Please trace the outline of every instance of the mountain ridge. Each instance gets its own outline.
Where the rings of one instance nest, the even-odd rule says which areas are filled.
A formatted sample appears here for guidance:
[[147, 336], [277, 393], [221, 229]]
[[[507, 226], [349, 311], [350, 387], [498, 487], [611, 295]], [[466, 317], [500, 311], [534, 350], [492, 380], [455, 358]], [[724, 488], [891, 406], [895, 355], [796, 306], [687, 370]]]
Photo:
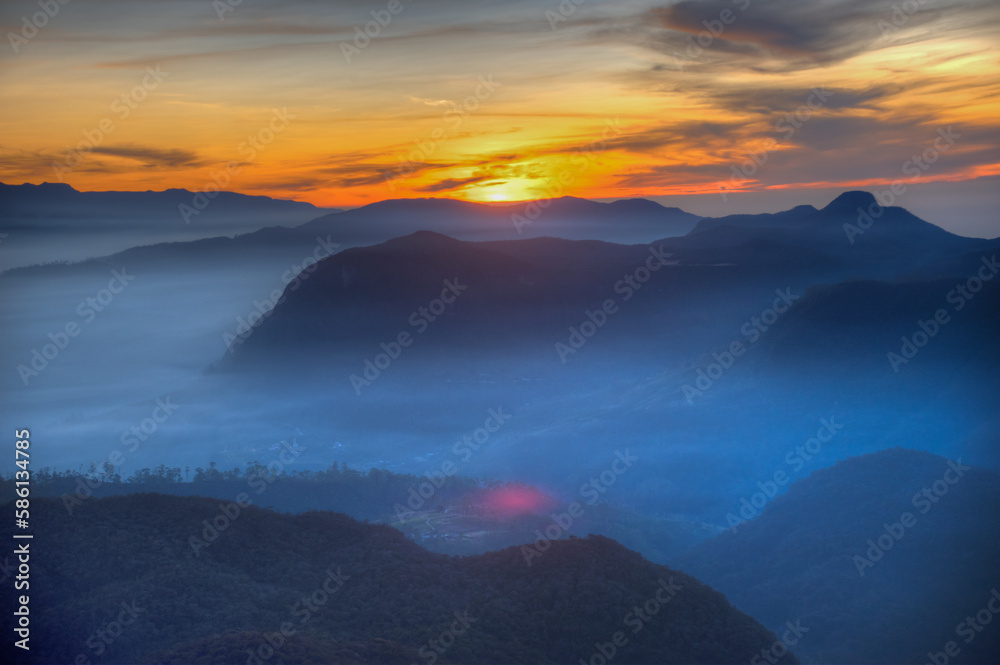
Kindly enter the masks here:
[[[71, 660], [95, 625], [102, 625], [121, 608], [120, 598], [136, 599], [137, 619], [106, 649], [105, 662], [144, 662], [156, 652], [177, 659], [198, 641], [230, 631], [273, 631], [288, 621], [315, 647], [384, 639], [410, 655], [402, 661], [397, 654], [379, 662], [410, 662], [415, 654], [433, 653], [428, 645], [459, 618], [467, 630], [453, 628], [454, 648], [437, 652], [441, 662], [574, 662], [602, 649], [634, 664], [742, 662], [774, 644], [775, 636], [735, 608], [720, 594], [680, 571], [650, 563], [607, 537], [549, 541], [543, 552], [528, 562], [520, 546], [481, 555], [457, 558], [427, 552], [390, 527], [364, 524], [338, 513], [316, 512], [287, 516], [253, 506], [193, 497], [141, 494], [87, 501], [68, 515], [59, 500], [37, 499], [32, 514], [48, 526], [34, 543], [32, 614], [41, 652], [31, 654], [56, 663]], [[69, 604], [91, 608], [89, 620], [59, 621]], [[302, 620], [302, 600], [318, 589], [325, 590], [316, 607]], [[789, 653], [777, 662], [799, 662]], [[7, 628], [12, 620], [8, 614], [0, 622]]]
[[[925, 662], [928, 651], [939, 651], [943, 643], [955, 637], [955, 623], [988, 597], [1000, 564], [1000, 474], [926, 452], [897, 447], [844, 459], [791, 483], [786, 492], [769, 500], [755, 516], [741, 504], [734, 506], [734, 528], [696, 546], [671, 562], [691, 570], [730, 597], [735, 605], [773, 627], [800, 616], [811, 631], [798, 647], [799, 656], [825, 662], [860, 663]], [[989, 663], [1000, 645], [1000, 635], [981, 636], [952, 663]], [[859, 618], [848, 610], [866, 604], [865, 617]], [[799, 590], [794, 598], [787, 596], [788, 589]], [[874, 597], [879, 604], [866, 605]]]

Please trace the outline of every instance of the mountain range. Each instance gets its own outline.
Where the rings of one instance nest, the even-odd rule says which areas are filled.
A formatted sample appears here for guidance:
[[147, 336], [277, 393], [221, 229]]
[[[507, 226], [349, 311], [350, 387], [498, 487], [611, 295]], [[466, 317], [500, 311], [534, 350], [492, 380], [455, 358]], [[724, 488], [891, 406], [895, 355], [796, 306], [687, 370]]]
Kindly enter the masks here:
[[[155, 612], [103, 649], [116, 661], [154, 662], [245, 659], [281, 625], [283, 610], [314, 589], [322, 558], [334, 553], [363, 585], [337, 590], [346, 604], [285, 639], [289, 660], [410, 663], [468, 607], [489, 618], [437, 659], [442, 662], [611, 660], [609, 641], [621, 662], [742, 662], [767, 655], [785, 634], [797, 634], [780, 648], [815, 662], [925, 662], [957, 639], [951, 662], [987, 662], [997, 646], [988, 636], [966, 641], [955, 625], [987, 604], [997, 561], [997, 416], [998, 240], [961, 238], [865, 192], [846, 192], [824, 207], [705, 219], [643, 200], [598, 203], [568, 198], [509, 207], [435, 199], [387, 201], [329, 215], [285, 202], [223, 196], [206, 210], [262, 211], [251, 231], [141, 246], [86, 261], [14, 268], [0, 275], [6, 343], [1, 351], [6, 424], [41, 423], [47, 442], [32, 463], [117, 478], [67, 515], [64, 499], [32, 499], [52, 539], [39, 542], [40, 616], [76, 618], [47, 637], [52, 660], [87, 653], [89, 638], [121, 604], [155, 599]], [[640, 631], [620, 646], [600, 632], [619, 623], [651, 583], [684, 569], [705, 580], [774, 634], [731, 609], [724, 597], [683, 577], [697, 593], [662, 632]], [[233, 496], [272, 466], [279, 469], [265, 503], [294, 516], [248, 507], [215, 537], [209, 527]], [[174, 192], [95, 196], [86, 205], [120, 207], [122, 224], [146, 204], [166, 210], [188, 194]], [[485, 488], [513, 480], [517, 519], [481, 512]], [[415, 490], [445, 477], [454, 482], [403, 514]], [[546, 543], [545, 532], [578, 508], [569, 540]], [[325, 485], [312, 476], [336, 461], [353, 467]], [[213, 497], [113, 496], [145, 489]], [[85, 195], [54, 187], [53, 204]], [[53, 212], [33, 228], [64, 226]], [[179, 482], [186, 466], [196, 467], [196, 482]], [[16, 189], [12, 196], [40, 199], [38, 190]]]
[[330, 211], [307, 203], [222, 191], [196, 192], [180, 189], [172, 189], [160, 192], [81, 192], [64, 183], [53, 183], [12, 185], [0, 183], [0, 234], [5, 235], [0, 250], [0, 270], [59, 261], [79, 261], [110, 254], [136, 246], [166, 242], [187, 241], [215, 236], [247, 233], [269, 225], [298, 225]]

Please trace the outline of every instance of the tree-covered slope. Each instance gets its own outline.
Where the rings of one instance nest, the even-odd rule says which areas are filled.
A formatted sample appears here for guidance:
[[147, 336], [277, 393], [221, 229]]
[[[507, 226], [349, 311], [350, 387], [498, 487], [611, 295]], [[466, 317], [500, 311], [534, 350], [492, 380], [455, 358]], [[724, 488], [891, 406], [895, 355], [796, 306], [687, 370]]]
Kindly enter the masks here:
[[[339, 513], [321, 512], [290, 515], [208, 499], [144, 494], [86, 501], [69, 515], [57, 499], [35, 499], [31, 513], [37, 535], [31, 543], [31, 663], [251, 662], [251, 656], [269, 662], [359, 662], [566, 663], [610, 653], [621, 663], [741, 663], [772, 647], [775, 637], [751, 618], [732, 608], [724, 597], [685, 574], [657, 565], [602, 536], [538, 544], [539, 556], [529, 557], [518, 547], [460, 559], [427, 552], [390, 527], [360, 523]], [[13, 616], [7, 614], [1, 627], [9, 634]], [[4, 661], [20, 662], [25, 654], [7, 654]]]

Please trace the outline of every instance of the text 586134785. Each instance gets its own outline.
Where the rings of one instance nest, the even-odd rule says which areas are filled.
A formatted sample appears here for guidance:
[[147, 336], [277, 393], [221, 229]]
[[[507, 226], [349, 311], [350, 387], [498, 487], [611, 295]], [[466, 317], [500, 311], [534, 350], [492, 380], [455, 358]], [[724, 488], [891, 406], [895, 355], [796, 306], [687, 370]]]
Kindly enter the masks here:
[[18, 647], [29, 651], [30, 627], [29, 607], [30, 569], [30, 542], [26, 539], [32, 539], [32, 534], [26, 532], [29, 526], [30, 488], [30, 473], [28, 468], [30, 461], [30, 432], [26, 429], [15, 430], [15, 464], [18, 469], [15, 473], [15, 489], [17, 496], [15, 503], [15, 523], [20, 532], [14, 532], [15, 545], [14, 552], [17, 563], [17, 574], [15, 578], [15, 590], [23, 593], [17, 597], [17, 609], [13, 612], [16, 619], [14, 631], [18, 639], [14, 643]]

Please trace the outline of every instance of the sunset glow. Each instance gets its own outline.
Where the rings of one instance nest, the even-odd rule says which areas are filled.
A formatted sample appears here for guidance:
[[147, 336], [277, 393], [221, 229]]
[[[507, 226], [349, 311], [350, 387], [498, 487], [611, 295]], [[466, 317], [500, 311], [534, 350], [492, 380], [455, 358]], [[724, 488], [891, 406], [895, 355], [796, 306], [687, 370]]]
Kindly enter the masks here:
[[[915, 12], [893, 20], [891, 3], [677, 2], [584, 3], [561, 15], [558, 3], [504, 2], [491, 10], [450, 2], [403, 3], [385, 26], [371, 24], [376, 6], [301, 1], [284, 4], [185, 2], [125, 3], [97, 0], [64, 5], [32, 39], [19, 38], [34, 3], [5, 2], [0, 14], [7, 43], [1, 57], [0, 180], [11, 183], [66, 182], [80, 190], [206, 189], [232, 161], [241, 168], [222, 188], [334, 206], [356, 206], [388, 198], [439, 196], [485, 202], [519, 201], [564, 194], [594, 198], [711, 194], [722, 192], [876, 186], [900, 179], [902, 164], [931, 145], [939, 128], [953, 125], [961, 141], [919, 178], [923, 183], [964, 181], [1000, 173], [996, 145], [1000, 72], [997, 54], [997, 7], [990, 3], [923, 2]], [[366, 26], [376, 37], [360, 39]]]

